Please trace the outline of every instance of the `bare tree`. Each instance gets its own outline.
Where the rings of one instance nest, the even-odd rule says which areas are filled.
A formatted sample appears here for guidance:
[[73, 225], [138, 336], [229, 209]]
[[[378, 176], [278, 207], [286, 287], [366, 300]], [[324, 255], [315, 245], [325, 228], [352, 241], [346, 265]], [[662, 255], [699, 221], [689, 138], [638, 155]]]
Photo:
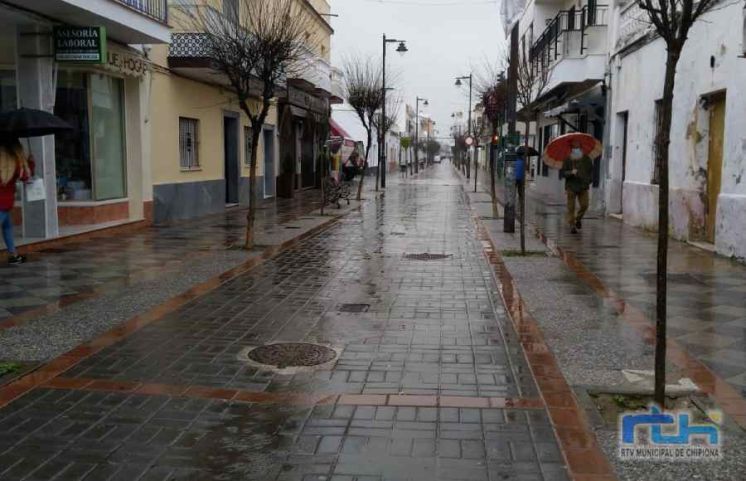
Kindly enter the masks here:
[[369, 155], [372, 144], [377, 112], [381, 108], [382, 100], [381, 78], [380, 63], [369, 58], [350, 58], [344, 61], [343, 75], [347, 101], [355, 112], [366, 132], [367, 138], [363, 167], [357, 193], [357, 200], [361, 200], [364, 179], [366, 174]]
[[[531, 53], [524, 50], [518, 54], [518, 59], [516, 63], [516, 76], [515, 80], [516, 90], [516, 99], [524, 112], [524, 123], [525, 127], [524, 148], [528, 149], [531, 122], [535, 122], [538, 128], [539, 111], [537, 107], [537, 101], [544, 93], [549, 83], [552, 71], [552, 66], [540, 59], [535, 58]], [[525, 179], [518, 183], [520, 229], [520, 240], [521, 254], [525, 256]], [[528, 156], [524, 155], [524, 167], [528, 160]]]
[[[377, 138], [383, 138], [384, 144], [379, 146], [379, 151], [386, 148], [385, 141], [385, 133], [388, 133], [397, 122], [402, 103], [400, 97], [388, 95], [386, 99], [386, 110], [387, 114], [385, 123], [381, 124], [382, 111], [373, 116], [373, 126], [377, 134]], [[387, 168], [387, 165], [379, 165], [376, 174], [376, 190], [379, 189], [381, 173], [381, 169]], [[383, 136], [380, 136], [381, 132], [385, 132]], [[388, 158], [384, 154], [383, 158]]]
[[[504, 78], [504, 75], [496, 74], [489, 83], [485, 83], [480, 85], [479, 95], [484, 106], [484, 113], [485, 119], [489, 122], [493, 139], [498, 138], [502, 125], [506, 120], [505, 116], [507, 108], [507, 83]], [[490, 186], [493, 214], [493, 218], [499, 217], [496, 190], [496, 160], [494, 157], [494, 148], [491, 147], [490, 156]]]
[[663, 93], [661, 104], [660, 128], [656, 135], [656, 161], [659, 177], [659, 204], [656, 297], [656, 332], [654, 401], [663, 408], [665, 404], [665, 395], [667, 300], [667, 270], [669, 218], [669, 151], [672, 116], [672, 109], [676, 70], [679, 61], [691, 27], [718, 0], [637, 0], [639, 7], [646, 12], [657, 33], [665, 42], [667, 51]]
[[244, 247], [249, 250], [254, 244], [254, 225], [257, 203], [256, 179], [257, 149], [263, 126], [278, 88], [283, 85], [286, 79], [301, 75], [308, 67], [309, 52], [313, 49], [312, 40], [307, 34], [311, 27], [311, 16], [302, 3], [295, 0], [239, 0], [235, 9], [219, 11], [207, 5], [197, 5], [192, 0], [180, 0], [176, 7], [182, 15], [188, 28], [201, 35], [206, 56], [211, 59], [213, 69], [221, 73], [226, 79], [237, 98], [239, 106], [249, 119], [252, 126], [250, 170], [249, 203]]

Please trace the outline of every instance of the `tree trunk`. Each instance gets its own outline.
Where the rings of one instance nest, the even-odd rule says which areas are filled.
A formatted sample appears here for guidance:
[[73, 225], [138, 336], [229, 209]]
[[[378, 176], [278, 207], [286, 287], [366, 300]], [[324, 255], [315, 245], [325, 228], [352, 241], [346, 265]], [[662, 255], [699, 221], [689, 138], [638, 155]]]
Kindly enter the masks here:
[[362, 192], [364, 180], [366, 175], [368, 162], [368, 158], [371, 146], [372, 138], [372, 134], [370, 129], [367, 129], [367, 141], [364, 160], [363, 161], [363, 168], [361, 173], [361, 177], [358, 186], [356, 201], [361, 201], [362, 197]]
[[667, 311], [667, 261], [669, 214], [669, 155], [670, 133], [672, 118], [672, 107], [676, 68], [680, 55], [680, 48], [669, 45], [666, 63], [664, 89], [661, 110], [660, 129], [656, 135], [657, 153], [657, 162], [660, 167], [659, 176], [659, 199], [657, 269], [656, 284], [656, 328], [654, 400], [659, 407], [665, 408], [666, 343]]
[[[253, 248], [255, 243], [254, 232], [254, 224], [255, 220], [257, 203], [256, 182], [257, 153], [260, 136], [262, 131], [261, 128], [252, 128], [252, 148], [250, 164], [249, 187], [249, 206], [246, 218], [246, 231], [244, 249], [248, 250]], [[270, 175], [271, 173], [265, 172], [265, 175]]]

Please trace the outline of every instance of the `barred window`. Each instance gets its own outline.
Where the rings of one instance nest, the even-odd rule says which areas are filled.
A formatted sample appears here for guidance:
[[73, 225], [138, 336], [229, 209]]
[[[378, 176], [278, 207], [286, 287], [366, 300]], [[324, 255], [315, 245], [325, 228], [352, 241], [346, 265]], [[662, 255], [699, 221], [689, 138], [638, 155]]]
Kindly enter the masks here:
[[245, 153], [244, 160], [245, 166], [250, 167], [251, 163], [252, 145], [252, 138], [253, 132], [250, 127], [244, 127], [244, 133]]
[[198, 154], [199, 148], [199, 120], [190, 118], [179, 117], [179, 138], [180, 166], [182, 170], [194, 170], [200, 167]]

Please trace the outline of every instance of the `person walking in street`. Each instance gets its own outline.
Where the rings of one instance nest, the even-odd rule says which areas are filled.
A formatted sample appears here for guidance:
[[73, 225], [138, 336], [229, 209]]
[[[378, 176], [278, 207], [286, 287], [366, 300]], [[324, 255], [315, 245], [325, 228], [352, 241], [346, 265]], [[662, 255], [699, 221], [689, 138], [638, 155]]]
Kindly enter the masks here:
[[2, 228], [2, 235], [8, 251], [8, 262], [12, 265], [24, 263], [26, 258], [18, 254], [14, 241], [12, 217], [11, 213], [14, 206], [16, 190], [16, 182], [20, 180], [25, 182], [30, 179], [33, 174], [33, 159], [27, 157], [18, 139], [2, 139], [0, 143], [0, 224]]
[[[577, 233], [582, 227], [582, 220], [589, 207], [589, 190], [592, 178], [592, 161], [583, 151], [580, 144], [577, 143], [573, 145], [569, 158], [565, 160], [561, 171], [565, 177], [565, 186], [567, 201], [567, 206], [566, 221], [570, 225], [572, 233]], [[578, 205], [578, 209], [576, 214], [576, 200]]]

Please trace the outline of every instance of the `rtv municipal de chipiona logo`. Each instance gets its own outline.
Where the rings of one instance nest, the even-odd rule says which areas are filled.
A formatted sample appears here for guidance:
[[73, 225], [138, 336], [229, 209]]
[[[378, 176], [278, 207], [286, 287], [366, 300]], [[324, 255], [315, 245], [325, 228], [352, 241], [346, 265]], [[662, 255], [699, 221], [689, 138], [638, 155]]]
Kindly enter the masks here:
[[688, 410], [665, 411], [652, 404], [646, 412], [630, 412], [620, 415], [619, 424], [619, 457], [624, 460], [679, 461], [715, 461], [722, 458], [722, 434], [720, 424], [723, 414], [718, 411], [711, 411], [707, 413], [709, 420], [701, 423], [693, 423], [693, 413]]

